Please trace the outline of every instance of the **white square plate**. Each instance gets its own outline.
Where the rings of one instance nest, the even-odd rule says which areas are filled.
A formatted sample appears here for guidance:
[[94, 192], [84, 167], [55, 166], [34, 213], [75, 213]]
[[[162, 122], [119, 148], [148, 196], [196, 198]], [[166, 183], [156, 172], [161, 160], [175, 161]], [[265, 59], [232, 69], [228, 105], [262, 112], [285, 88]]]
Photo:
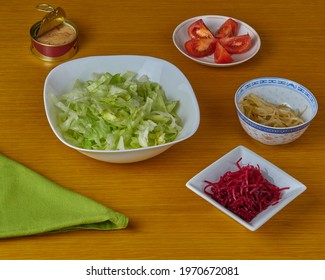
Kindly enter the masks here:
[[[242, 146], [238, 146], [203, 170], [187, 182], [186, 186], [194, 192], [226, 214], [250, 230], [255, 231], [288, 204], [303, 192], [306, 190], [306, 186], [301, 183], [291, 176], [270, 162], [248, 149]], [[221, 176], [228, 171], [234, 171], [238, 170], [236, 163], [241, 157], [242, 159], [240, 163], [242, 166], [249, 164], [254, 166], [258, 165], [263, 176], [270, 182], [280, 188], [289, 187], [289, 189], [283, 190], [281, 193], [281, 198], [277, 204], [273, 206], [270, 206], [255, 217], [252, 221], [248, 222], [245, 221], [227, 209], [213, 199], [204, 192], [203, 188], [207, 185], [203, 180], [207, 180], [213, 182], [219, 181], [220, 177]]]

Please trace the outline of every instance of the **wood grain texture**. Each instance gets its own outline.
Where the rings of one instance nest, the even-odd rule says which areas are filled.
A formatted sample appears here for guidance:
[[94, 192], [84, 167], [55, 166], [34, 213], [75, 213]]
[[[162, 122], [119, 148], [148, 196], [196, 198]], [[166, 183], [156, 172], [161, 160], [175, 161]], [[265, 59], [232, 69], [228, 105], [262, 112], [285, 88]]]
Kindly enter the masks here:
[[[100, 162], [89, 158], [63, 145], [55, 136], [48, 125], [44, 110], [42, 91], [46, 76], [58, 63], [46, 63], [35, 58], [30, 51], [29, 28], [44, 15], [34, 9], [39, 1], [10, 0], [3, 2], [0, 12], [0, 152], [25, 165], [63, 186], [85, 195], [129, 216], [130, 223], [127, 229], [113, 232], [80, 231], [61, 234], [28, 237], [0, 240], [0, 259], [325, 259], [325, 143], [325, 119], [324, 106], [325, 72], [323, 64], [325, 60], [325, 6], [322, 0], [310, 1], [307, 6], [303, 0], [288, 0], [284, 6], [281, 0], [267, 1], [248, 0], [238, 1], [174, 1], [166, 0], [158, 5], [146, 0], [140, 1], [113, 1], [85, 0], [55, 1], [54, 5], [63, 7], [69, 19], [76, 23], [80, 30], [80, 50], [74, 58], [96, 55], [131, 54], [159, 57], [176, 65], [189, 78], [197, 97], [201, 112], [201, 124], [196, 134], [157, 157], [143, 162], [122, 165]], [[238, 145], [243, 145], [259, 154], [289, 173], [307, 186], [307, 191], [284, 209], [256, 232], [249, 231], [204, 201], [185, 187], [185, 183], [195, 174], [218, 158]], [[235, 90], [246, 80], [264, 76], [278, 76], [294, 80], [304, 85], [314, 93], [319, 103], [319, 113], [303, 137], [295, 142], [284, 146], [266, 146], [256, 142], [246, 135], [238, 122], [233, 102]], [[180, 54], [172, 43], [172, 32], [179, 23], [191, 17], [208, 14], [230, 16], [241, 20], [254, 27], [261, 37], [262, 45], [259, 53], [251, 60], [238, 66], [227, 68], [212, 68], [197, 64]]]

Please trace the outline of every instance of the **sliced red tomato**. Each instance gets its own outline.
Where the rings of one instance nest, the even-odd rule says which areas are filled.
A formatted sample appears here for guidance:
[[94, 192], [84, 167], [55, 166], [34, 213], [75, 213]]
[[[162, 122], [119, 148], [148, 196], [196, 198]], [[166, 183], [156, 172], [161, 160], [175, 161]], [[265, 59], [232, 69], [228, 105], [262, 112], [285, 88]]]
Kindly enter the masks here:
[[201, 18], [190, 25], [188, 29], [188, 33], [191, 38], [197, 38], [195, 39], [204, 38], [214, 38], [214, 36], [212, 33], [205, 24]]
[[238, 27], [238, 23], [234, 20], [230, 18], [223, 23], [217, 31], [215, 35], [216, 39], [217, 38], [231, 37], [237, 35]]
[[244, 35], [237, 36], [231, 37], [225, 37], [220, 39], [219, 41], [222, 46], [230, 53], [233, 54], [237, 54], [245, 52], [251, 47], [251, 38], [248, 33]]
[[214, 54], [214, 59], [216, 63], [224, 64], [233, 62], [233, 58], [231, 56], [223, 46], [217, 41], [216, 44], [216, 46]]
[[214, 38], [207, 38], [195, 39], [193, 38], [191, 39], [185, 43], [185, 48], [190, 55], [194, 57], [203, 57], [208, 56], [214, 53], [215, 48], [216, 44], [216, 39]]

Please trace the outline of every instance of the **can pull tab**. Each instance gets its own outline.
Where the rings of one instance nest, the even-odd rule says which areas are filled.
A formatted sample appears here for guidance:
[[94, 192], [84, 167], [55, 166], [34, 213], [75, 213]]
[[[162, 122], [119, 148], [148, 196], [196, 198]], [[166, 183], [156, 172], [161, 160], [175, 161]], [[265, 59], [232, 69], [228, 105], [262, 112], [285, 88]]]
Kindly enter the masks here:
[[66, 15], [65, 16], [65, 11], [60, 7], [55, 8], [52, 6], [48, 4], [40, 4], [36, 6], [36, 10], [49, 13], [45, 16], [44, 16], [42, 20], [36, 37], [38, 37], [46, 33], [57, 26], [64, 22]]

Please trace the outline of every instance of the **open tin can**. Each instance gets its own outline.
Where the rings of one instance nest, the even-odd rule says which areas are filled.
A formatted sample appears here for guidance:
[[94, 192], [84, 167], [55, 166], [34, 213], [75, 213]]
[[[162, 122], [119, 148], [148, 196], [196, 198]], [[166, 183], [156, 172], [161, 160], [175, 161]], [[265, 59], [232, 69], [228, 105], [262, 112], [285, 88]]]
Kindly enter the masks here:
[[[78, 50], [78, 30], [76, 25], [72, 22], [66, 19], [63, 9], [59, 7], [55, 9], [51, 6], [46, 4], [39, 4], [36, 9], [49, 13], [40, 21], [35, 23], [30, 29], [31, 45], [31, 51], [36, 57], [45, 61], [59, 61], [68, 59], [75, 55]], [[58, 16], [59, 12], [61, 16]]]

